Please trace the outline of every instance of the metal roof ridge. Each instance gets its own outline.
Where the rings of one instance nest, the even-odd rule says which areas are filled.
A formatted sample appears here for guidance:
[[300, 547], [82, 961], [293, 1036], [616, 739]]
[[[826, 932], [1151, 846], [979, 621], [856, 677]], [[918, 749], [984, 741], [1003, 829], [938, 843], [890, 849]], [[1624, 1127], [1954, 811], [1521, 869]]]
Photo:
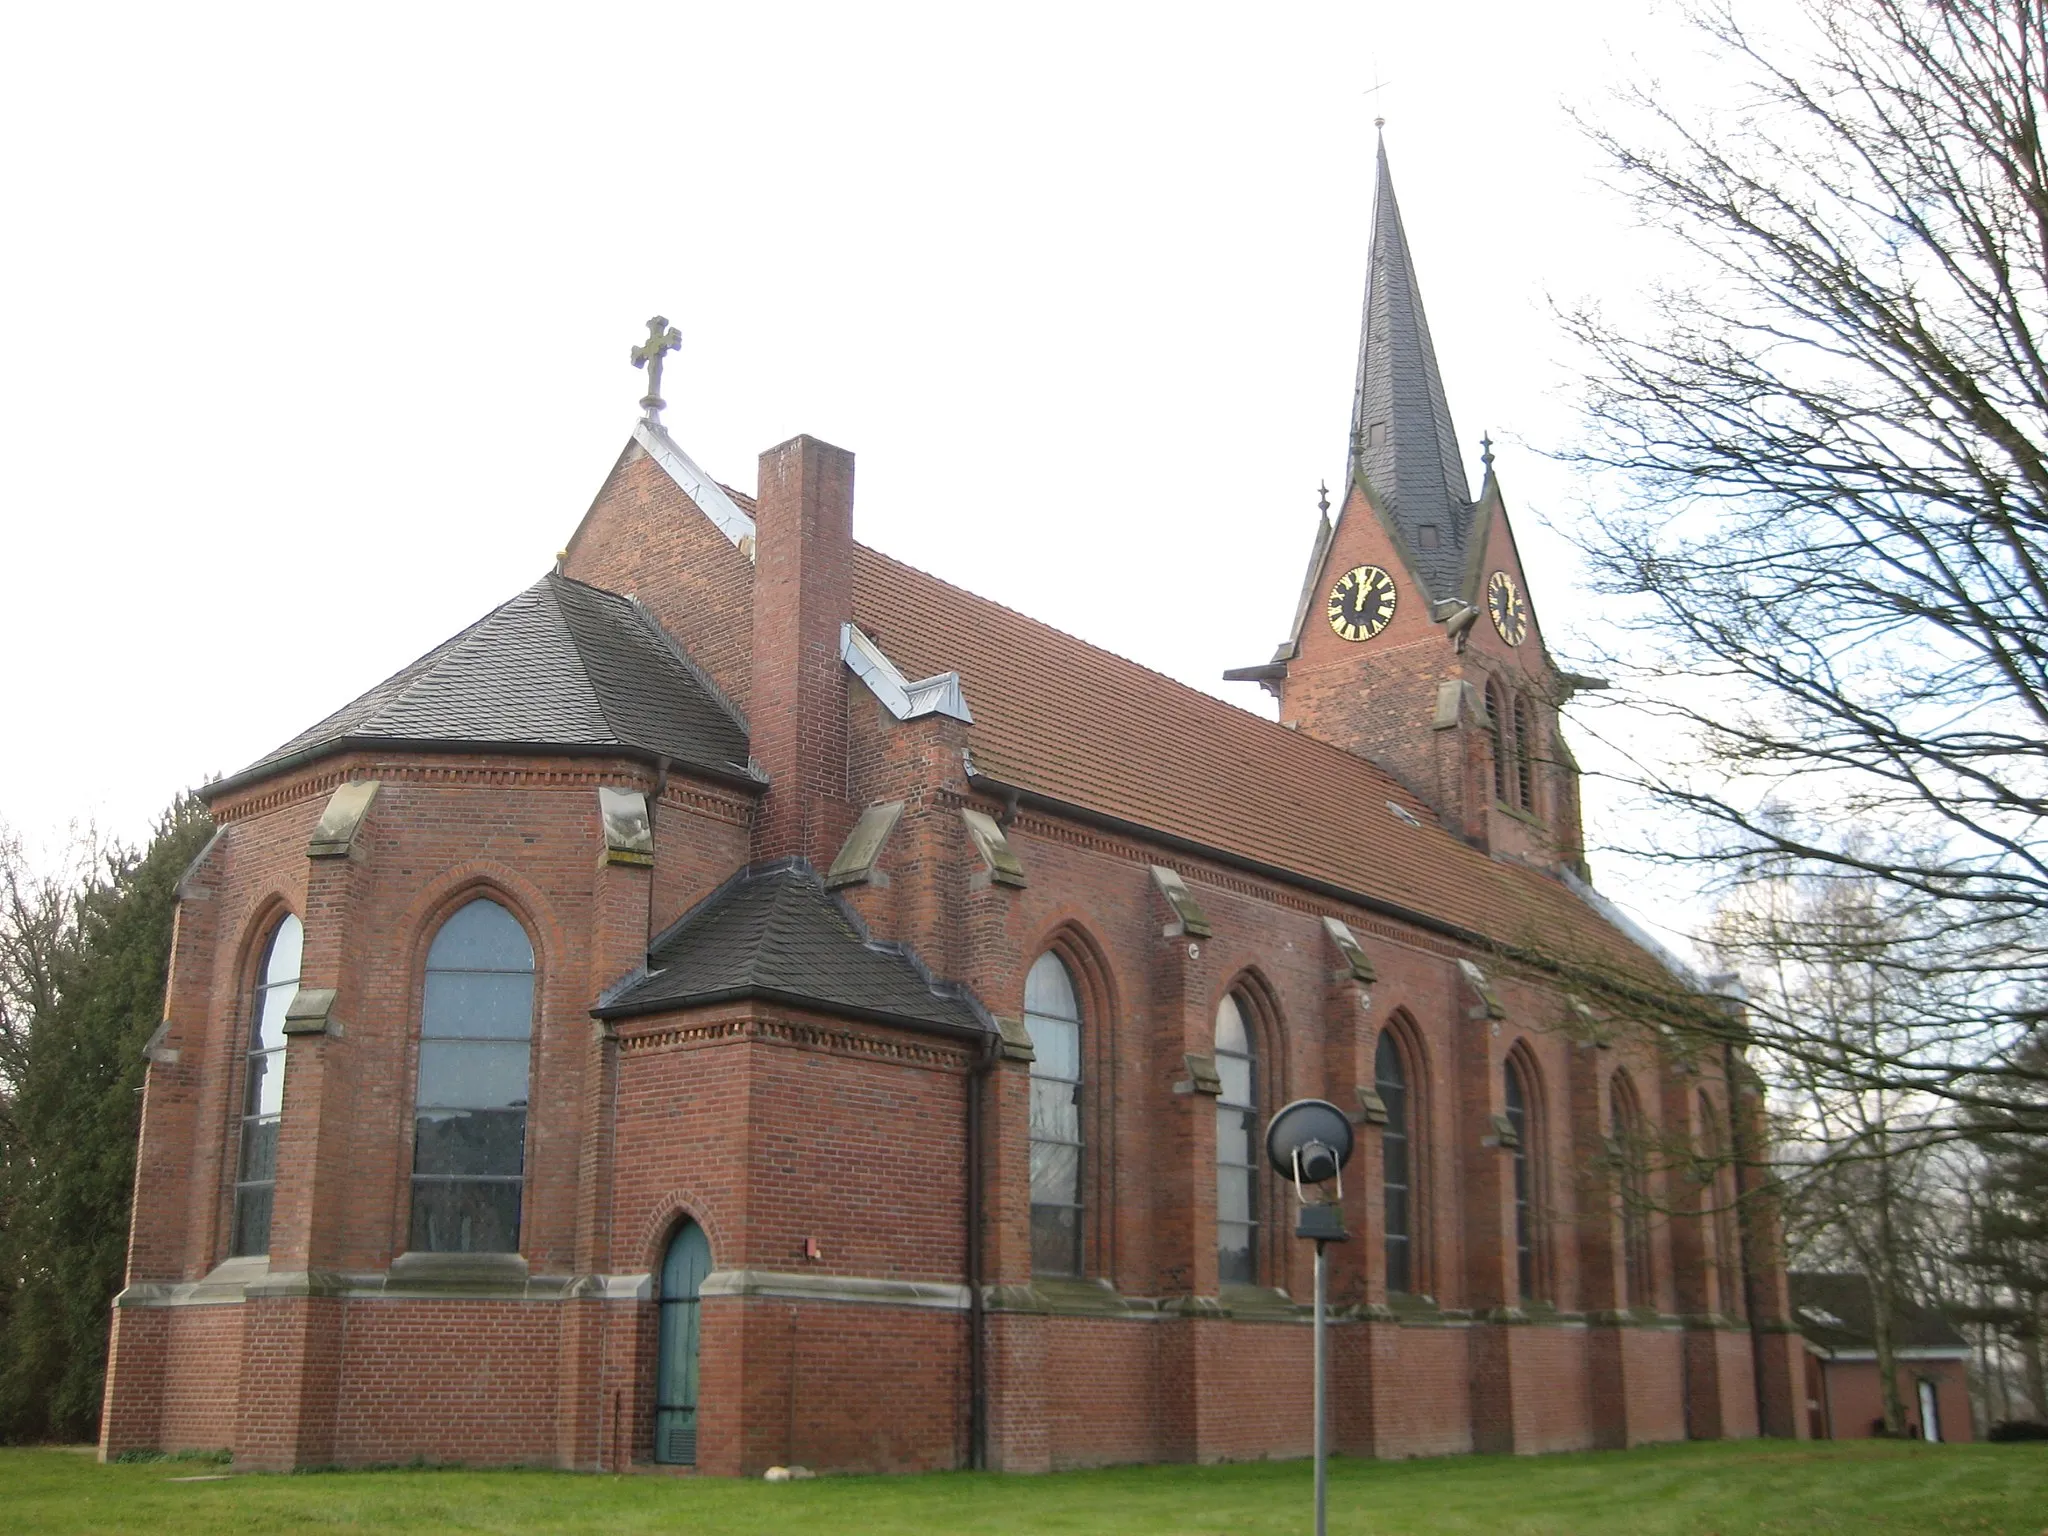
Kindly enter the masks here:
[[636, 422], [632, 436], [674, 482], [736, 547], [756, 535], [755, 521], [732, 500], [718, 482], [701, 469], [661, 426], [642, 419]]

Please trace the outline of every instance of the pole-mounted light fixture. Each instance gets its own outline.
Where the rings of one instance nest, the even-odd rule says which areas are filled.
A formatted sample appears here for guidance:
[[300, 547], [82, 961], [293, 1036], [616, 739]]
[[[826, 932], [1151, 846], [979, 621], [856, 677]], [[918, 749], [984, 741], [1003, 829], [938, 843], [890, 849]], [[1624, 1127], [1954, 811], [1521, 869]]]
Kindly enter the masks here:
[[[1297, 1196], [1297, 1237], [1315, 1242], [1313, 1335], [1314, 1341], [1314, 1487], [1316, 1536], [1325, 1536], [1327, 1495], [1326, 1399], [1327, 1349], [1326, 1337], [1327, 1243], [1348, 1240], [1341, 1216], [1341, 1171], [1355, 1147], [1351, 1122], [1336, 1105], [1321, 1099], [1301, 1099], [1284, 1106], [1270, 1120], [1265, 1140], [1269, 1160], [1275, 1171], [1292, 1182]], [[1323, 1188], [1334, 1183], [1334, 1199]]]

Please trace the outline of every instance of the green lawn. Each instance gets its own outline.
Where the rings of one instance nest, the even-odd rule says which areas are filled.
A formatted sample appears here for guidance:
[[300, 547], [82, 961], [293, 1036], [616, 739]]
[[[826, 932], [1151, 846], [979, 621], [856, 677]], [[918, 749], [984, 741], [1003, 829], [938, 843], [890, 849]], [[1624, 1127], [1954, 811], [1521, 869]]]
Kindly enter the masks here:
[[[703, 1536], [780, 1532], [971, 1533], [1297, 1533], [1310, 1529], [1310, 1473], [1306, 1462], [1130, 1468], [1035, 1477], [947, 1473], [905, 1478], [826, 1478], [786, 1485], [646, 1476], [583, 1476], [537, 1471], [410, 1470], [180, 1481], [225, 1470], [190, 1460], [100, 1467], [86, 1452], [0, 1449], [0, 1529], [18, 1536], [44, 1532], [138, 1532], [152, 1536], [241, 1531], [682, 1532]], [[1875, 1442], [1809, 1446], [1767, 1442], [1660, 1447], [1630, 1452], [1523, 1458], [1472, 1457], [1398, 1463], [1333, 1462], [1329, 1529], [1347, 1533], [1472, 1533], [1476, 1536], [1748, 1536], [1752, 1533], [1991, 1532], [2025, 1536], [2048, 1534], [2048, 1444], [1937, 1446]]]

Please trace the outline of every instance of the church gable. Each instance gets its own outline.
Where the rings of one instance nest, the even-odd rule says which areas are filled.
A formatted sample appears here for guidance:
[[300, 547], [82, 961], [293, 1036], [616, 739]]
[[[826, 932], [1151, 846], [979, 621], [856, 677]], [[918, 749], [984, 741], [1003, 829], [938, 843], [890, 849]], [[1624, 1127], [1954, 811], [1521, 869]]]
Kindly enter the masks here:
[[562, 573], [595, 586], [637, 597], [743, 712], [750, 696], [754, 526], [750, 508], [696, 467], [660, 427], [641, 422], [572, 536], [562, 559]]
[[1474, 512], [1458, 599], [1479, 614], [1465, 638], [1465, 648], [1501, 665], [1512, 665], [1528, 677], [1549, 680], [1557, 674], [1541, 634], [1536, 605], [1521, 559], [1498, 480], [1491, 475]]

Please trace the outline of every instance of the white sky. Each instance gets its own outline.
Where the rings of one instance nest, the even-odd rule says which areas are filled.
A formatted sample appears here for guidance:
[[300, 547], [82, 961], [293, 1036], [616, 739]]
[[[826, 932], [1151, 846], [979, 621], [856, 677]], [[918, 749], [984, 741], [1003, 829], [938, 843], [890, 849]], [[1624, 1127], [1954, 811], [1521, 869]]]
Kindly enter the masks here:
[[1386, 112], [1388, 148], [1455, 419], [1472, 463], [1489, 427], [1546, 633], [1566, 659], [1586, 605], [1561, 538], [1583, 493], [1540, 454], [1572, 431], [1570, 357], [1546, 302], [1639, 291], [1654, 259], [1565, 113], [1651, 67], [1688, 68], [1669, 5], [1599, 0], [1549, 7], [1471, 0], [1454, 5], [1118, 6], [22, 7], [0, 25], [0, 514], [7, 536], [0, 624], [0, 815], [35, 841], [83, 817], [135, 837], [178, 789], [243, 766], [533, 581], [562, 546], [630, 431], [644, 379], [626, 360], [655, 311], [685, 338], [665, 380], [671, 432], [712, 475], [751, 489], [759, 450], [804, 431], [858, 453], [857, 536], [895, 555], [1249, 707], [1261, 696], [1217, 674], [1268, 657], [1291, 617], [1322, 478], [1340, 480], [1368, 240], [1374, 110]]

